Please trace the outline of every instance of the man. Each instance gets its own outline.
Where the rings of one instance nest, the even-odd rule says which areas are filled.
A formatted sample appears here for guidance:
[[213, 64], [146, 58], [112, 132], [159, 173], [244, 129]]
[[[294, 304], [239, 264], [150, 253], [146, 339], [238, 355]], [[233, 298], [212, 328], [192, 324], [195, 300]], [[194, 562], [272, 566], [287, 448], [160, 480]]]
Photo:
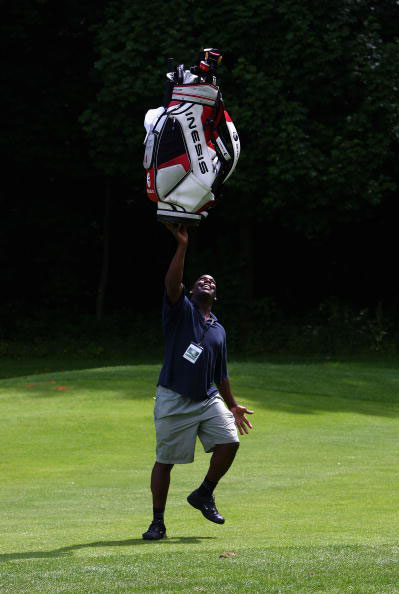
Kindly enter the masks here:
[[194, 284], [191, 291], [191, 301], [184, 295], [183, 276], [185, 256], [188, 243], [188, 233], [184, 226], [171, 223], [164, 223], [177, 240], [177, 248], [165, 278], [165, 292], [163, 308], [163, 323], [165, 338], [165, 359], [159, 378], [154, 413], [157, 441], [157, 458], [151, 474], [151, 488], [153, 500], [153, 520], [143, 538], [147, 540], [159, 540], [166, 536], [164, 513], [170, 481], [170, 472], [174, 465], [193, 462], [197, 434], [206, 452], [213, 452], [208, 472], [202, 484], [186, 498], [188, 503], [202, 512], [206, 519], [222, 525], [225, 520], [216, 508], [213, 493], [218, 482], [231, 466], [239, 446], [237, 427], [241, 435], [253, 427], [245, 415], [254, 413], [245, 407], [238, 405], [232, 393], [227, 373], [225, 331], [211, 311], [216, 295], [216, 282], [210, 275], [203, 275]]

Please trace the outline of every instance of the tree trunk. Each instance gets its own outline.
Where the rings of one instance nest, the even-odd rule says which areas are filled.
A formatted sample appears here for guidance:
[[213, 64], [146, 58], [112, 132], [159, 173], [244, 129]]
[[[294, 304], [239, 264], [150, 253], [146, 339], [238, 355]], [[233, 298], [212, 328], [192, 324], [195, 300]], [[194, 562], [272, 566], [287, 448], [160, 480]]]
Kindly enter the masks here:
[[240, 331], [240, 339], [241, 347], [245, 350], [250, 343], [251, 339], [252, 318], [251, 305], [253, 299], [254, 287], [254, 232], [252, 223], [248, 218], [241, 221], [239, 234], [240, 240], [240, 279], [241, 283], [240, 300], [240, 317], [239, 321]]
[[102, 237], [103, 241], [102, 262], [101, 272], [99, 282], [96, 303], [96, 319], [100, 322], [103, 320], [105, 311], [105, 298], [108, 281], [109, 273], [110, 249], [110, 219], [111, 197], [111, 186], [109, 178], [107, 178], [105, 186], [105, 200], [103, 224], [103, 232]]

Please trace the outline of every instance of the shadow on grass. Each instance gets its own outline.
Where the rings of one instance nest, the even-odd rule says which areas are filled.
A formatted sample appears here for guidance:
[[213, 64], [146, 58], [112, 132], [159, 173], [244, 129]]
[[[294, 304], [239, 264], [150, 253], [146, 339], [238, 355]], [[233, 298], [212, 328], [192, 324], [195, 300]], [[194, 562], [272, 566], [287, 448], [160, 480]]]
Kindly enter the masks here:
[[0, 373], [0, 379], [8, 379], [27, 376], [32, 376], [44, 374], [69, 372], [78, 371], [108, 367], [116, 367], [121, 366], [158, 363], [158, 360], [152, 362], [150, 359], [143, 361], [134, 361], [123, 358], [107, 359], [87, 359], [83, 358], [79, 359], [69, 358], [59, 359], [55, 357], [53, 358], [33, 359], [20, 361], [13, 359], [1, 358]]
[[[328, 412], [354, 412], [370, 416], [399, 417], [399, 366], [386, 365], [380, 362], [369, 363], [352, 361], [344, 362], [332, 361], [316, 362], [312, 360], [298, 362], [287, 359], [285, 363], [281, 361], [234, 362], [229, 366], [234, 389], [243, 399], [248, 398], [255, 411], [258, 407], [290, 413], [307, 415]], [[161, 364], [124, 365], [107, 362], [81, 362], [81, 367], [70, 361], [70, 368], [65, 361], [63, 372], [56, 376], [57, 360], [46, 368], [38, 367], [34, 373], [38, 379], [26, 376], [26, 380], [19, 376], [15, 366], [0, 374], [9, 379], [0, 382], [0, 389], [14, 388], [25, 391], [31, 398], [53, 398], [62, 394], [74, 396], [75, 392], [83, 389], [86, 395], [92, 393], [94, 398], [100, 387], [103, 393], [109, 390], [110, 398], [143, 400], [153, 395]], [[15, 385], [10, 383], [11, 377], [16, 379]], [[24, 372], [29, 370], [21, 363]]]
[[[5, 357], [0, 357], [0, 379], [7, 379], [53, 373], [58, 373], [115, 367], [155, 365], [158, 374], [162, 366], [163, 356], [162, 353], [143, 356], [126, 356], [122, 355], [113, 357], [101, 358], [74, 357], [68, 356], [61, 358], [56, 356], [43, 358], [12, 359]], [[245, 356], [229, 358], [230, 366], [270, 365], [275, 366], [304, 366], [313, 365], [328, 366], [329, 364], [342, 365], [352, 364], [359, 367], [383, 367], [387, 369], [399, 370], [399, 356], [376, 354], [372, 356], [363, 356], [331, 357], [311, 355], [307, 356], [288, 354], [269, 354], [250, 357]]]
[[43, 558], [51, 558], [71, 555], [73, 551], [89, 548], [110, 547], [125, 547], [141, 545], [146, 546], [150, 546], [156, 544], [166, 545], [171, 544], [180, 544], [184, 545], [191, 544], [199, 544], [204, 540], [212, 540], [217, 537], [208, 537], [192, 536], [190, 537], [175, 537], [163, 539], [155, 543], [152, 541], [144, 540], [140, 538], [136, 539], [130, 539], [119, 541], [100, 541], [96, 542], [72, 545], [48, 551], [31, 551], [0, 554], [0, 562], [16, 560]]

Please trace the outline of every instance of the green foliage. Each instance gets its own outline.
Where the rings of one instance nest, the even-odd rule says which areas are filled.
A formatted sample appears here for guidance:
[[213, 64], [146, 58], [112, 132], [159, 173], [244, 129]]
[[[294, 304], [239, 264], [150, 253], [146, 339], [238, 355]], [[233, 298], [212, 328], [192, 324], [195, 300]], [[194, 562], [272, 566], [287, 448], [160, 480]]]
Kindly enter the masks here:
[[219, 73], [225, 100], [242, 138], [243, 150], [238, 169], [226, 190], [231, 200], [226, 216], [236, 219], [244, 207], [251, 216], [280, 218], [289, 227], [311, 235], [326, 231], [331, 223], [370, 216], [385, 195], [395, 191], [397, 169], [394, 163], [398, 128], [399, 48], [395, 30], [387, 35], [384, 28], [388, 20], [399, 22], [399, 8], [393, 0], [384, 4], [385, 10], [377, 9], [370, 0], [339, 0], [335, 3], [253, 0], [242, 5], [225, 0], [215, 3], [209, 0], [199, 3], [191, 1], [169, 3], [154, 1], [141, 12], [129, 0], [116, 0], [108, 5], [104, 21], [95, 28], [98, 58], [95, 65], [100, 85], [96, 101], [83, 113], [82, 122], [91, 139], [96, 165], [104, 172], [142, 178], [142, 121], [146, 109], [160, 105], [166, 59], [172, 56], [188, 65], [194, 62], [197, 49], [214, 44], [226, 52], [226, 66]]
[[[78, 117], [93, 94], [89, 73], [93, 61], [92, 40], [88, 32], [89, 25], [100, 18], [101, 8], [91, 0], [60, 0], [55, 3], [45, 0], [36, 1], [24, 0], [20, 2], [3, 2], [0, 29], [0, 45], [3, 57], [2, 66], [3, 89], [2, 94], [2, 133], [0, 137], [0, 148], [6, 159], [20, 167], [24, 176], [31, 171], [36, 175], [44, 170], [46, 179], [62, 175], [72, 178], [86, 175], [89, 164], [86, 158], [87, 146]], [[42, 191], [39, 186], [37, 193]]]
[[[238, 321], [237, 311], [243, 311], [241, 302], [237, 299], [227, 297], [215, 309], [216, 314], [227, 330], [229, 358], [279, 354], [283, 356], [313, 356], [332, 357], [359, 356], [396, 357], [399, 353], [399, 323], [393, 312], [385, 309], [379, 304], [373, 308], [357, 308], [333, 298], [326, 301], [302, 315], [288, 315], [270, 298], [261, 298], [253, 301], [243, 314], [245, 326]], [[163, 341], [159, 310], [133, 315], [128, 311], [121, 311], [105, 318], [100, 325], [92, 316], [77, 315], [68, 317], [39, 315], [36, 319], [20, 319], [11, 336], [0, 334], [0, 361], [14, 360], [23, 361], [33, 358], [46, 360], [56, 356], [77, 361], [95, 358], [100, 362], [105, 360], [126, 361], [151, 361], [163, 359]]]

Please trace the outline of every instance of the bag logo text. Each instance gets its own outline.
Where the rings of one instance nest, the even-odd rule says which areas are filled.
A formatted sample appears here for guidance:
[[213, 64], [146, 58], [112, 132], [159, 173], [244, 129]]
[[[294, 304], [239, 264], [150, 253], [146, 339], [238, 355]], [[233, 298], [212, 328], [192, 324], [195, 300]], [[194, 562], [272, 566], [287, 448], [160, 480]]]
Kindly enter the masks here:
[[209, 172], [206, 162], [204, 161], [204, 157], [200, 137], [198, 131], [196, 130], [197, 126], [196, 127], [195, 119], [191, 112], [185, 113], [189, 129], [192, 129], [191, 135], [194, 145], [195, 150], [198, 158], [198, 162], [199, 168], [202, 174]]

